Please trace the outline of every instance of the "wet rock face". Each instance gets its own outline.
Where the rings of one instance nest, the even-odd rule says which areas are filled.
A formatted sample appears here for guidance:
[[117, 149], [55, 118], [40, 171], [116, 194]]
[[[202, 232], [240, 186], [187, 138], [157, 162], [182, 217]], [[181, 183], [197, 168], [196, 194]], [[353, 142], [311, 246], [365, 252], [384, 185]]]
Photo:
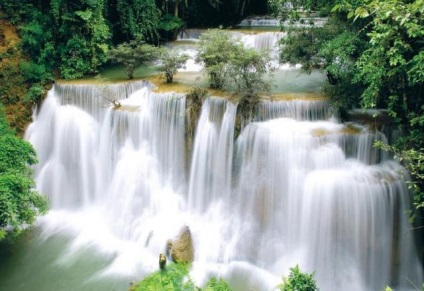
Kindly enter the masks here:
[[193, 262], [194, 258], [194, 250], [192, 238], [190, 230], [188, 226], [184, 226], [181, 230], [177, 238], [173, 241], [167, 241], [167, 247], [170, 251], [172, 260], [177, 263], [183, 263], [185, 264]]

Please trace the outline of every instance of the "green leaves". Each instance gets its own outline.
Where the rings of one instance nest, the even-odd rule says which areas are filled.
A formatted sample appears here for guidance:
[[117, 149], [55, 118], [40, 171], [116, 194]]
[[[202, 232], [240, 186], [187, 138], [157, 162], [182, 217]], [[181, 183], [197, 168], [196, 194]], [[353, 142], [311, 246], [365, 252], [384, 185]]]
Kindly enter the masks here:
[[[129, 291], [197, 291], [201, 291], [202, 289], [196, 286], [189, 275], [189, 265], [171, 263], [163, 270], [159, 270], [148, 276]], [[221, 279], [211, 278], [207, 283], [203, 291], [231, 291], [228, 283]]]
[[156, 272], [150, 275], [140, 282], [133, 291], [155, 291], [159, 290], [170, 291], [195, 291], [197, 290], [193, 282], [188, 275], [188, 266], [180, 264], [169, 264], [165, 269]]
[[[157, 7], [154, 0], [117, 0], [115, 10], [108, 12], [114, 15], [117, 11], [118, 13], [119, 20], [114, 27], [118, 28], [117, 33], [125, 35], [125, 39], [141, 39], [147, 41], [153, 41], [157, 39], [158, 33], [158, 29], [160, 25], [160, 12]], [[115, 17], [109, 17], [112, 19]]]
[[204, 287], [204, 291], [231, 291], [231, 290], [228, 283], [225, 281], [221, 279], [218, 279], [214, 277], [207, 282], [205, 289]]
[[6, 123], [2, 110], [0, 113], [0, 240], [19, 234], [20, 231], [35, 220], [36, 216], [46, 211], [47, 207], [47, 200], [34, 190], [35, 185], [32, 177], [32, 173], [27, 166], [32, 165], [37, 162], [35, 151], [29, 143], [13, 136]]
[[296, 266], [290, 269], [290, 273], [288, 277], [283, 277], [283, 281], [282, 284], [278, 285], [277, 288], [282, 291], [314, 291], [319, 290], [315, 282], [314, 277], [314, 273], [310, 274], [304, 273], [300, 271], [300, 270], [297, 264]]

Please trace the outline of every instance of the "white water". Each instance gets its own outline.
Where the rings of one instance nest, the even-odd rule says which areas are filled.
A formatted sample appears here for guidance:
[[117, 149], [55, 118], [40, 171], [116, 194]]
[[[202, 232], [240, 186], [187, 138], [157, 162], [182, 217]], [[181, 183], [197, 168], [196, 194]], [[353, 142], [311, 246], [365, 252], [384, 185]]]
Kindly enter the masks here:
[[67, 234], [73, 242], [62, 251], [58, 260], [60, 266], [76, 259], [79, 251], [88, 245], [94, 249], [93, 255], [113, 258], [106, 267], [86, 273], [88, 280], [101, 280], [105, 277], [116, 276], [141, 279], [144, 275], [157, 269], [158, 255], [163, 252], [167, 240], [174, 237], [184, 225], [190, 225], [196, 252], [192, 276], [200, 286], [212, 275], [225, 277], [235, 290], [272, 290], [280, 281], [280, 275], [288, 273], [288, 268], [298, 264], [305, 271], [315, 271], [320, 290], [381, 290], [387, 284], [402, 290], [411, 288], [408, 279], [419, 284], [423, 281], [421, 269], [404, 212], [408, 204], [408, 193], [401, 176], [402, 167], [371, 146], [373, 141], [385, 137], [356, 125], [356, 134], [349, 133], [328, 111], [324, 101], [265, 102], [260, 105], [254, 122], [247, 125], [234, 145], [233, 140], [236, 106], [222, 99], [209, 97], [203, 105], [191, 156], [187, 157], [184, 138], [185, 97], [179, 95], [151, 93], [145, 82], [106, 86], [107, 92], [113, 91], [122, 106], [117, 110], [106, 108], [98, 95], [106, 90], [94, 85], [55, 85], [27, 133], [27, 138], [36, 148], [40, 161], [35, 170], [38, 189], [50, 197], [52, 207], [48, 214], [37, 221], [45, 239], [58, 234]]

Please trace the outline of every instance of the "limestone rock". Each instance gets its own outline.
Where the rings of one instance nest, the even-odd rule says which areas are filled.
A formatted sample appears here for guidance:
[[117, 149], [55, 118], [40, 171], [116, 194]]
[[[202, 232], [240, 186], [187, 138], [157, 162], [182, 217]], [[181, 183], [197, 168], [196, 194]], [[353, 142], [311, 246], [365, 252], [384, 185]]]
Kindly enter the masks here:
[[188, 226], [184, 226], [181, 230], [177, 238], [170, 244], [168, 243], [168, 247], [171, 246], [171, 257], [174, 262], [179, 263], [189, 263], [193, 262], [194, 258], [194, 250], [192, 238], [190, 230]]

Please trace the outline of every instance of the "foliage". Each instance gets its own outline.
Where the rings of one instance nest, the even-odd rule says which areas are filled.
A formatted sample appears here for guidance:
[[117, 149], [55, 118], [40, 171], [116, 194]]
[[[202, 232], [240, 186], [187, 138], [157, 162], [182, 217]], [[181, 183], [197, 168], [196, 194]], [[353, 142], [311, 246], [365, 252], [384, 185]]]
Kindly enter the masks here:
[[282, 291], [312, 291], [319, 290], [316, 284], [314, 277], [314, 273], [310, 274], [305, 273], [301, 272], [301, 271], [297, 265], [290, 269], [290, 273], [288, 277], [283, 277], [283, 282], [276, 287]]
[[198, 54], [195, 61], [204, 65], [206, 73], [208, 74], [211, 88], [220, 89], [226, 85], [228, 76], [230, 71], [230, 62], [238, 52], [240, 46], [240, 42], [232, 38], [228, 31], [220, 29], [211, 29], [201, 35], [199, 41], [197, 48], [198, 48]]
[[[28, 3], [31, 1], [25, 0], [20, 1], [12, 0], [3, 0], [1, 1], [0, 2], [0, 16], [1, 16], [8, 20], [13, 24], [18, 24], [25, 20], [31, 9], [31, 5]], [[4, 15], [1, 15], [3, 11]]]
[[[160, 25], [160, 11], [156, 5], [154, 0], [117, 0], [115, 4], [114, 1], [110, 1], [111, 5], [108, 9], [109, 18], [114, 23], [115, 33], [124, 36], [124, 40], [142, 39], [146, 41], [154, 42], [157, 38], [158, 33], [158, 29]], [[113, 19], [115, 13], [118, 19]]]
[[268, 91], [272, 88], [270, 82], [266, 81], [264, 77], [265, 75], [273, 70], [270, 62], [269, 51], [261, 52], [251, 48], [244, 48], [243, 46], [239, 46], [235, 55], [230, 60], [230, 73], [233, 81], [237, 88], [237, 92], [241, 92], [245, 94], [256, 95], [260, 92]]
[[165, 78], [167, 83], [172, 83], [174, 75], [177, 73], [178, 69], [185, 68], [185, 64], [187, 61], [189, 57], [187, 54], [182, 54], [176, 50], [170, 50], [165, 48], [161, 52], [160, 60], [161, 62], [158, 69]]
[[214, 277], [207, 282], [205, 289], [204, 287], [204, 291], [231, 291], [231, 290], [228, 283], [225, 281], [221, 279], [218, 279]]
[[[196, 286], [195, 285], [189, 275], [189, 265], [171, 263], [162, 270], [157, 271], [143, 279], [143, 280], [129, 290], [134, 291], [156, 291], [160, 290], [167, 291], [201, 291], [202, 289]], [[203, 291], [231, 291], [231, 290], [227, 282], [221, 279], [211, 278], [207, 283]]]
[[169, 264], [164, 270], [160, 270], [150, 275], [141, 281], [134, 289], [134, 291], [155, 291], [159, 290], [168, 291], [193, 291], [197, 290], [194, 284], [188, 275], [188, 268], [186, 265], [178, 264]]
[[133, 76], [135, 69], [152, 61], [158, 57], [158, 51], [156, 47], [144, 43], [139, 41], [131, 41], [126, 43], [123, 43], [114, 48], [109, 51], [109, 58], [112, 62], [124, 65], [129, 79], [133, 79]]
[[29, 143], [14, 136], [8, 127], [2, 107], [0, 107], [0, 204], [0, 240], [6, 238], [10, 238], [18, 234], [28, 225], [34, 222], [36, 216], [46, 211], [47, 203], [46, 199], [34, 190], [34, 183], [28, 165], [34, 165], [37, 161], [35, 151]]
[[181, 28], [185, 25], [184, 21], [180, 18], [176, 16], [170, 14], [166, 14], [160, 19], [159, 29], [166, 31], [166, 32], [171, 31], [177, 30]]
[[[354, 81], [364, 83], [366, 87], [362, 95], [361, 100], [363, 107], [373, 107], [385, 105], [393, 117], [406, 117], [407, 113], [420, 97], [414, 92], [419, 92], [417, 87], [421, 87], [424, 82], [423, 50], [424, 46], [421, 40], [424, 35], [424, 1], [420, 0], [411, 2], [390, 0], [391, 1], [373, 1], [356, 7], [352, 5], [348, 11], [348, 18], [358, 19], [363, 18], [369, 22], [367, 37], [369, 41], [369, 47], [363, 51], [356, 64], [358, 72]], [[336, 6], [335, 10], [343, 8]]]
[[98, 67], [106, 61], [106, 55], [108, 47], [107, 43], [110, 38], [110, 32], [104, 14], [104, 0], [95, 1], [85, 0], [70, 2], [56, 0], [52, 0], [49, 7], [45, 11], [39, 10], [34, 7], [29, 20], [22, 30], [22, 48], [31, 58], [32, 62], [38, 65], [45, 66], [48, 71], [56, 71], [60, 68], [59, 74], [66, 79], [73, 79], [82, 77], [84, 74], [97, 72]]

